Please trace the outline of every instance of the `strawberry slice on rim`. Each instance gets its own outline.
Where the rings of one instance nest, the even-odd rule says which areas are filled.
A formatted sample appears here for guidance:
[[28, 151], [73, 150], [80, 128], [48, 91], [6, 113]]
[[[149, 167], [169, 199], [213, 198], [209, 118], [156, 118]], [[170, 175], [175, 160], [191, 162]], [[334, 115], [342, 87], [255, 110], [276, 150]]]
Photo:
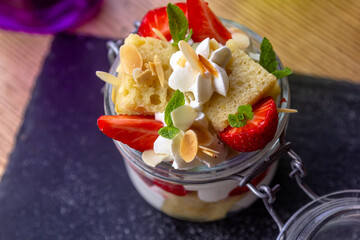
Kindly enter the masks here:
[[[166, 7], [161, 7], [149, 11], [143, 18], [139, 27], [138, 31], [138, 35], [142, 36], [143, 37], [149, 37], [158, 38], [158, 36], [153, 32], [152, 28], [155, 28], [159, 30], [165, 37], [169, 42], [172, 38], [169, 27], [168, 15], [167, 14]], [[177, 5], [184, 13], [186, 17], [187, 14], [187, 7], [186, 3], [177, 3], [174, 5]]]
[[238, 128], [234, 127], [228, 126], [224, 131], [220, 132], [220, 137], [222, 141], [232, 148], [237, 151], [244, 152], [249, 152], [258, 150], [263, 148], [273, 139], [277, 129], [278, 121], [278, 115], [275, 101], [271, 97], [267, 97], [262, 99], [257, 103], [253, 106], [253, 110], [254, 116], [252, 120], [248, 120], [246, 125]]
[[193, 33], [192, 38], [195, 42], [200, 42], [208, 37], [216, 39], [220, 44], [225, 44], [227, 40], [232, 38], [231, 34], [222, 23], [218, 17], [213, 13], [206, 2], [202, 0], [187, 0], [188, 14], [189, 28], [193, 29]]
[[128, 145], [130, 147], [139, 151], [144, 151], [153, 148], [153, 145], [158, 136], [158, 130], [164, 126], [162, 122], [155, 120], [153, 116], [131, 115], [133, 116], [123, 115], [118, 115], [114, 116], [110, 115], [103, 115], [98, 118], [97, 123], [99, 128], [103, 133], [109, 137]]

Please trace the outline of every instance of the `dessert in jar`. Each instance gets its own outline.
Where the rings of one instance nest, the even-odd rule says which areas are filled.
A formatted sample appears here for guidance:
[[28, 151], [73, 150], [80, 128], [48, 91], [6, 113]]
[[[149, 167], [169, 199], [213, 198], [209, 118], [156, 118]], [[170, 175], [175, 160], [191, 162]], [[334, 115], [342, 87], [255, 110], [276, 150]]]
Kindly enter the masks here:
[[[242, 25], [226, 20], [219, 20], [203, 0], [190, 0], [185, 3], [173, 4], [149, 11], [144, 17], [136, 34], [129, 34], [119, 52], [119, 56], [112, 66], [110, 73], [97, 72], [97, 75], [107, 83], [105, 91], [105, 115], [98, 119], [99, 130], [113, 139], [123, 158], [130, 178], [136, 188], [143, 198], [154, 207], [171, 216], [192, 221], [211, 221], [221, 219], [251, 205], [257, 198], [245, 187], [238, 187], [239, 183], [235, 176], [245, 175], [254, 168], [255, 164], [270, 156], [279, 146], [278, 137], [286, 127], [289, 109], [289, 91], [286, 76], [292, 72], [287, 68], [283, 69], [276, 57], [268, 40], [261, 41], [261, 37]], [[273, 165], [266, 171], [260, 174], [251, 182], [255, 185], [269, 184], [277, 167]]]

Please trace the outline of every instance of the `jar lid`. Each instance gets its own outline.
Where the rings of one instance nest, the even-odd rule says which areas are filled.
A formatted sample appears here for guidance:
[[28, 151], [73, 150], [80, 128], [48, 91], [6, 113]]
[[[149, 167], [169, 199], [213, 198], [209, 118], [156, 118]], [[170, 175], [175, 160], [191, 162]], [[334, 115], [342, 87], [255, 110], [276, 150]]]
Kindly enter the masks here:
[[277, 238], [278, 240], [295, 239], [327, 240], [330, 239], [335, 240], [360, 239], [360, 190], [345, 190], [328, 194], [312, 201], [297, 211], [287, 222], [281, 230]]

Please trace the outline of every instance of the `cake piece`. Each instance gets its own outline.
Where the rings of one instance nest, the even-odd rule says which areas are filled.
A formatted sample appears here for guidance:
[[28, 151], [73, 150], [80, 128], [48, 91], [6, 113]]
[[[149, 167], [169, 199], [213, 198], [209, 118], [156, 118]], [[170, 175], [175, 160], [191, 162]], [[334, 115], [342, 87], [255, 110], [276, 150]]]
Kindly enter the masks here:
[[[141, 37], [136, 34], [130, 34], [126, 39], [124, 45], [125, 47], [130, 45], [136, 48], [142, 59], [141, 69], [135, 69], [134, 74], [130, 74], [128, 68], [120, 65], [118, 68], [118, 77], [121, 81], [120, 85], [114, 86], [113, 90], [112, 99], [115, 105], [115, 110], [117, 114], [137, 115], [140, 114], [144, 115], [148, 114], [150, 115], [157, 112], [163, 112], [173, 92], [171, 88], [168, 87], [168, 79], [172, 72], [169, 61], [173, 53], [177, 52], [177, 48], [172, 45], [172, 43], [149, 37]], [[163, 71], [163, 77], [159, 77], [159, 71]], [[134, 78], [134, 76], [141, 76], [138, 78]]]
[[248, 104], [253, 105], [262, 98], [269, 95], [273, 96], [278, 94], [280, 89], [275, 76], [267, 71], [259, 64], [249, 57], [244, 51], [239, 48], [234, 40], [231, 39], [227, 41], [226, 46], [231, 50], [232, 58], [226, 68], [229, 79], [229, 89], [226, 97], [220, 95], [215, 93], [209, 101], [204, 106], [204, 112], [215, 130], [220, 131], [224, 130], [228, 125], [228, 115], [236, 113], [238, 106]]

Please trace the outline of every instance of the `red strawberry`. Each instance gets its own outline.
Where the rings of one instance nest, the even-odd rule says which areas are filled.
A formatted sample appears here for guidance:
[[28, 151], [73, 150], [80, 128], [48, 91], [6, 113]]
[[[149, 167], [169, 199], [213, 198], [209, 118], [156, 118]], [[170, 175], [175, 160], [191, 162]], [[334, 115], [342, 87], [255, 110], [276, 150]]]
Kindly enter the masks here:
[[239, 128], [228, 126], [224, 131], [220, 132], [220, 137], [224, 143], [225, 143], [235, 150], [243, 152], [249, 152], [261, 149], [265, 147], [273, 138], [277, 129], [278, 117], [276, 105], [274, 101], [270, 96], [261, 100], [253, 106], [253, 110], [254, 116], [252, 120], [248, 120], [246, 125], [243, 127], [239, 127]]
[[193, 29], [193, 33], [192, 38], [195, 42], [199, 42], [203, 40], [208, 37], [216, 39], [219, 43], [225, 44], [227, 40], [232, 38], [231, 34], [224, 26], [221, 22], [211, 10], [208, 6], [206, 2], [202, 0], [187, 0], [188, 14], [189, 28]]
[[130, 146], [130, 147], [140, 151], [144, 151], [153, 148], [153, 145], [158, 136], [158, 130], [164, 126], [162, 122], [155, 120], [153, 116], [148, 116], [136, 115], [132, 116], [122, 115], [113, 116], [109, 115], [104, 115], [98, 118], [97, 123], [99, 128], [103, 133], [109, 137], [119, 141]]
[[166, 182], [164, 182], [160, 180], [155, 178], [153, 182], [156, 185], [166, 191], [178, 196], [185, 196], [187, 192], [182, 185], [173, 184]]
[[[171, 40], [171, 33], [170, 35], [168, 16], [167, 17], [166, 7], [161, 7], [149, 11], [143, 18], [138, 30], [138, 34], [143, 37], [151, 37], [158, 38], [156, 34], [153, 32], [152, 28], [156, 28], [157, 29], [165, 36], [167, 40]], [[176, 3], [175, 5], [179, 6], [182, 11], [183, 11], [186, 16], [187, 12], [187, 8], [186, 3]]]
[[[247, 192], [250, 191], [248, 187], [244, 186], [244, 187], [237, 186], [239, 187], [234, 188], [229, 194], [229, 196], [234, 196], [242, 194]], [[251, 183], [255, 186], [259, 184], [265, 177], [268, 171], [269, 170], [266, 170], [264, 171], [251, 181]]]

